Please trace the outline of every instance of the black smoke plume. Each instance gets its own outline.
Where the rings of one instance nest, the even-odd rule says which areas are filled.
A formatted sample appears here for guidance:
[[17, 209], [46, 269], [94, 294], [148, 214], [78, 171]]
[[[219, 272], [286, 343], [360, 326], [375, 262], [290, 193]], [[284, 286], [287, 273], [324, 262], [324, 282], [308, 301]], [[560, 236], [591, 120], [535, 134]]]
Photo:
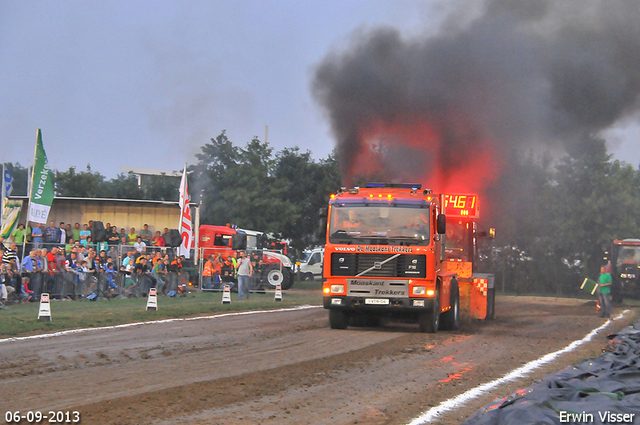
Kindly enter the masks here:
[[591, 0], [556, 1], [530, 0], [524, 1], [494, 0], [485, 2], [479, 16], [456, 26], [456, 12], [449, 17], [435, 37], [404, 37], [400, 30], [388, 27], [356, 32], [347, 48], [329, 53], [316, 69], [312, 86], [313, 93], [326, 112], [337, 141], [338, 155], [346, 185], [358, 175], [382, 171], [392, 180], [435, 178], [443, 188], [460, 187], [443, 177], [455, 175], [468, 179], [470, 174], [462, 169], [480, 166], [469, 159], [478, 155], [494, 159], [485, 165], [495, 169], [485, 175], [476, 175], [475, 187], [480, 190], [498, 179], [512, 158], [523, 152], [547, 150], [563, 151], [575, 146], [586, 134], [595, 134], [638, 112], [640, 87], [640, 2], [636, 0], [599, 1]]

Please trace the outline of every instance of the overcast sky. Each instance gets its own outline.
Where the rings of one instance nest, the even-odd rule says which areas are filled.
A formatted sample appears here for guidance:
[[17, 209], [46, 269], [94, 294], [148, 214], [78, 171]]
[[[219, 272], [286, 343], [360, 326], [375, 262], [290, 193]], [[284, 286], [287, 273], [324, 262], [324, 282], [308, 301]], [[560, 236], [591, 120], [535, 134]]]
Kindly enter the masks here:
[[[344, 45], [354, 31], [385, 25], [400, 29], [404, 35], [435, 33], [454, 1], [376, 0], [180, 1], [26, 1], [0, 0], [0, 134], [1, 160], [31, 166], [37, 128], [41, 128], [50, 166], [63, 171], [73, 166], [82, 171], [89, 162], [93, 170], [113, 179], [120, 171], [120, 166], [178, 170], [186, 163], [193, 164], [200, 147], [224, 130], [236, 145], [244, 146], [256, 134], [262, 141], [268, 124], [268, 141], [276, 150], [294, 146], [311, 151], [316, 159], [328, 156], [335, 144], [326, 117], [311, 95], [310, 86], [315, 66], [331, 51]], [[616, 157], [637, 166], [640, 162], [640, 131], [634, 122], [623, 123], [607, 134]]]

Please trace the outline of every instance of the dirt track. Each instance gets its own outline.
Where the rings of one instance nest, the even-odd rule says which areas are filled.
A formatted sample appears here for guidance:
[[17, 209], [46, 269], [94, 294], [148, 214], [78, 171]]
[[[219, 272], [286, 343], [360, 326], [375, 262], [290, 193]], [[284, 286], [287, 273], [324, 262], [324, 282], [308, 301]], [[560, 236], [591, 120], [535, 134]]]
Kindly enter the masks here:
[[[578, 300], [519, 297], [501, 297], [497, 299], [496, 319], [487, 323], [464, 319], [460, 331], [419, 334], [416, 325], [385, 321], [380, 328], [350, 328], [344, 331], [329, 330], [326, 310], [319, 308], [298, 311], [258, 314], [107, 330], [45, 339], [0, 343], [0, 413], [10, 410], [30, 411], [71, 410], [80, 411], [83, 424], [398, 424], [408, 422], [433, 406], [470, 388], [499, 377], [523, 364], [564, 347], [602, 324], [605, 320], [596, 317], [594, 305]], [[459, 424], [474, 411], [494, 398], [528, 385], [534, 379], [583, 358], [597, 355], [606, 342], [604, 336], [627, 325], [635, 319], [630, 313], [624, 319], [614, 322], [591, 342], [520, 381], [479, 398], [440, 418], [439, 423]]]

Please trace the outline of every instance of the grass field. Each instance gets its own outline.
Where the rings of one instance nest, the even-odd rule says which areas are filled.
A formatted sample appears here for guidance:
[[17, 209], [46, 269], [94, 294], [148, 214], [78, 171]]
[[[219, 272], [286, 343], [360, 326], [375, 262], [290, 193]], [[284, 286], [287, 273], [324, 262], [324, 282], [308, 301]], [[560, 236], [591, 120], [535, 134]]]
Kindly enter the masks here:
[[50, 303], [52, 322], [38, 321], [39, 303], [12, 305], [0, 310], [0, 337], [20, 336], [71, 329], [107, 326], [161, 319], [188, 317], [226, 312], [288, 307], [304, 305], [318, 305], [322, 303], [321, 282], [301, 282], [283, 293], [282, 301], [278, 302], [274, 301], [274, 293], [253, 293], [249, 300], [237, 301], [237, 293], [231, 293], [231, 304], [222, 304], [222, 293], [191, 293], [183, 297], [158, 296], [158, 311], [146, 311], [147, 298], [101, 300], [93, 302], [84, 300], [78, 301], [62, 301], [54, 300]]

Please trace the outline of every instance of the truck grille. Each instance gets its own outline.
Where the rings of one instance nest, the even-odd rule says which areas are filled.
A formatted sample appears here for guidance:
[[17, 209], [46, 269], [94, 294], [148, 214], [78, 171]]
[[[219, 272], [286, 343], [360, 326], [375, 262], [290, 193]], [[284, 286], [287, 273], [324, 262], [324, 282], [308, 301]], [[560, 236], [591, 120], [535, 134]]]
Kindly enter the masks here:
[[332, 276], [356, 276], [365, 271], [371, 268], [363, 277], [392, 277], [415, 278], [426, 278], [426, 256], [422, 255], [401, 255], [383, 264], [382, 263], [395, 254], [386, 253], [382, 254], [378, 253], [373, 254], [365, 253], [332, 253], [331, 258], [331, 272]]

